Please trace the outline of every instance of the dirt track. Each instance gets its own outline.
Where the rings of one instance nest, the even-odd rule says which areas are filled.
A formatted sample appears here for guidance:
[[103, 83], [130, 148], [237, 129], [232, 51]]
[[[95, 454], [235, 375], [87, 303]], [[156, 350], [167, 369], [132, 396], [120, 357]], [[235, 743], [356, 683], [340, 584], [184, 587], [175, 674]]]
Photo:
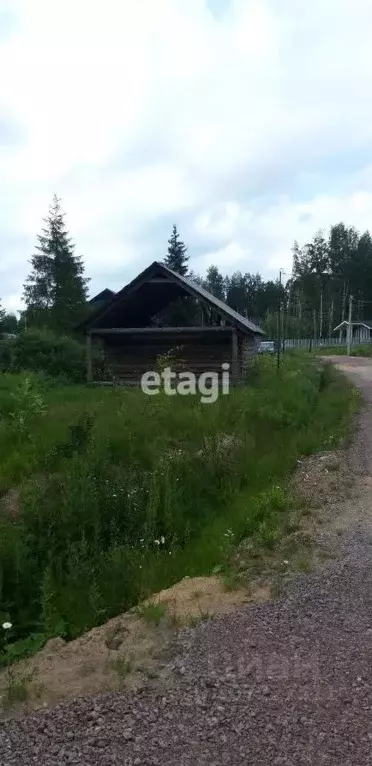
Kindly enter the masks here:
[[31, 716], [21, 721], [8, 721], [0, 731], [0, 762], [6, 766], [81, 764], [85, 766], [99, 764], [182, 766], [196, 764], [244, 766], [299, 765], [366, 766], [372, 762], [372, 362], [336, 358], [335, 361], [363, 391], [368, 402], [359, 417], [355, 437], [346, 454], [345, 471], [351, 471], [357, 481], [343, 502], [338, 499], [327, 506], [324, 536], [338, 554], [319, 571], [296, 577], [283, 598], [273, 603], [240, 608], [234, 613], [180, 632], [178, 654], [168, 684], [146, 689], [139, 694], [108, 694], [99, 698], [82, 699]]

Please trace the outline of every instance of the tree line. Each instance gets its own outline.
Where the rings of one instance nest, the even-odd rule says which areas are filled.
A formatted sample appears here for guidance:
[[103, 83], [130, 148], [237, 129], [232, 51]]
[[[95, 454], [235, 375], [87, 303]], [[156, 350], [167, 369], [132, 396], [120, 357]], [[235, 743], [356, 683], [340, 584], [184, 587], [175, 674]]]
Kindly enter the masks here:
[[331, 227], [327, 238], [320, 229], [310, 242], [301, 247], [295, 241], [293, 249], [293, 265], [292, 276], [287, 285], [287, 313], [292, 330], [297, 327], [308, 336], [321, 337], [330, 336], [335, 326], [348, 318], [349, 297], [353, 296], [353, 321], [368, 320], [372, 315], [372, 238], [368, 230], [361, 234], [353, 227], [347, 227], [343, 222]]
[[[204, 277], [190, 271], [188, 251], [174, 224], [164, 261], [169, 268], [193, 280], [241, 314], [259, 323], [270, 337], [276, 336], [279, 311], [283, 333], [288, 337], [324, 337], [332, 335], [335, 326], [347, 317], [349, 295], [354, 297], [354, 319], [362, 320], [372, 316], [372, 240], [369, 230], [361, 234], [354, 228], [339, 223], [331, 227], [327, 237], [322, 230], [317, 232], [312, 240], [301, 246], [294, 242], [292, 274], [284, 285], [278, 280], [264, 280], [260, 274], [238, 271], [230, 275], [222, 274], [216, 265], [210, 265]], [[55, 194], [30, 262], [30, 272], [24, 285], [23, 298], [25, 308], [18, 321], [14, 314], [8, 313], [0, 306], [0, 333], [12, 333], [25, 327], [46, 328], [58, 334], [71, 334], [78, 323], [86, 317], [89, 311], [88, 294], [89, 279], [85, 275], [83, 258], [75, 253], [75, 246], [67, 230], [60, 200]], [[157, 319], [159, 324], [199, 323], [200, 316], [192, 299], [185, 299], [167, 308]]]

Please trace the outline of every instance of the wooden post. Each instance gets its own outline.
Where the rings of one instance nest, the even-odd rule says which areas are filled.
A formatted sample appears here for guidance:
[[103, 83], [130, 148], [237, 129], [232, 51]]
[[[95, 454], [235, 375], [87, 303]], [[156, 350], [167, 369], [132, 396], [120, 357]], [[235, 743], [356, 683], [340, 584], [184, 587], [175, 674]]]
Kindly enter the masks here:
[[87, 373], [86, 375], [87, 379], [87, 383], [91, 383], [93, 378], [92, 371], [92, 337], [89, 331], [86, 337], [86, 353]]
[[232, 362], [231, 367], [232, 377], [233, 381], [236, 381], [238, 377], [239, 371], [238, 348], [238, 339], [237, 332], [236, 328], [233, 328], [232, 333]]

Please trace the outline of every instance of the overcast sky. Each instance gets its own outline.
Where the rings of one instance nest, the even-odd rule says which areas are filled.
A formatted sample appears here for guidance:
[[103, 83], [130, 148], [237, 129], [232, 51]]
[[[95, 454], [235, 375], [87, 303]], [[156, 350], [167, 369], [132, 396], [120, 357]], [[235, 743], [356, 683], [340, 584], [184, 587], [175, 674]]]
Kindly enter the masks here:
[[306, 241], [319, 227], [327, 228], [341, 219], [362, 229], [372, 227], [372, 0], [101, 0], [0, 0], [0, 294], [7, 309], [19, 309], [22, 286], [36, 239], [54, 191], [62, 197], [69, 230], [85, 260], [93, 294], [106, 286], [117, 290], [153, 260], [163, 258], [174, 221], [189, 249], [191, 269], [201, 274], [213, 262], [224, 272], [258, 270], [266, 277], [276, 277], [279, 266], [290, 269], [292, 240]]

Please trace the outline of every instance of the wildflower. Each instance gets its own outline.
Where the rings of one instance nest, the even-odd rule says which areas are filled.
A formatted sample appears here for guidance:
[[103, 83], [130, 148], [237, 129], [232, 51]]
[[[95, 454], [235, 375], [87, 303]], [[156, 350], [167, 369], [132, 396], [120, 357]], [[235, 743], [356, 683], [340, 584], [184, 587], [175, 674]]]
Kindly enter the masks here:
[[2, 625], [2, 627], [4, 630], [8, 630], [12, 628], [12, 623], [8, 622], [4, 622]]
[[165, 543], [165, 537], [163, 536], [161, 536], [160, 541], [163, 546]]
[[160, 541], [157, 539], [155, 539], [154, 542], [155, 545], [160, 545]]
[[290, 564], [289, 563], [289, 561], [287, 560], [283, 560], [283, 564], [286, 565]]

